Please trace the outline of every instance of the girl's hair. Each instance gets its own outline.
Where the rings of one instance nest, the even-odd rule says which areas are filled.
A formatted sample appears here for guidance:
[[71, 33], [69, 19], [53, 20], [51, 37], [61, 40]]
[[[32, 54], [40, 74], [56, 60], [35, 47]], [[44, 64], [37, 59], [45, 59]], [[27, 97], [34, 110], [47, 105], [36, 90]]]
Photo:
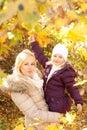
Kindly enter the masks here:
[[34, 53], [27, 49], [24, 50], [17, 55], [14, 66], [13, 71], [13, 73], [17, 74], [15, 73], [20, 73], [20, 68], [22, 64], [25, 60], [27, 57], [27, 56], [31, 56], [35, 57]]

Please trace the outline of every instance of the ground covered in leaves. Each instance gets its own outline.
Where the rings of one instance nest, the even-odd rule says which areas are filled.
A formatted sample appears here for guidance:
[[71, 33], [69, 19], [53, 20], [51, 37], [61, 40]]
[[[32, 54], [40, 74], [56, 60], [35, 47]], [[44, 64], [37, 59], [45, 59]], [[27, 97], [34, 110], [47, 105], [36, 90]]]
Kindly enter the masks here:
[[[51, 125], [47, 126], [43, 126], [42, 129], [39, 130], [87, 130], [87, 102], [84, 102], [83, 107], [83, 112], [81, 114], [77, 115], [75, 111], [76, 111], [76, 107], [74, 105], [72, 108], [71, 112], [67, 113], [66, 115], [61, 118], [61, 123], [56, 126], [49, 126]], [[19, 125], [15, 127], [16, 128], [12, 130], [24, 130], [24, 127], [22, 123], [20, 124]], [[30, 130], [34, 130], [31, 128], [27, 129]]]

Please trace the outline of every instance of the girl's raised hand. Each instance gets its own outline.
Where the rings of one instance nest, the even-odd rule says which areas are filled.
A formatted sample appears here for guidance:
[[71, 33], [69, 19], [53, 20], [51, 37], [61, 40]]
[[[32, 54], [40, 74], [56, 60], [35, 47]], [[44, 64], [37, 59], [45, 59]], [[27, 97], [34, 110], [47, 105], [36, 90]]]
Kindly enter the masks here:
[[29, 38], [29, 42], [31, 43], [36, 41], [35, 36], [33, 33]]

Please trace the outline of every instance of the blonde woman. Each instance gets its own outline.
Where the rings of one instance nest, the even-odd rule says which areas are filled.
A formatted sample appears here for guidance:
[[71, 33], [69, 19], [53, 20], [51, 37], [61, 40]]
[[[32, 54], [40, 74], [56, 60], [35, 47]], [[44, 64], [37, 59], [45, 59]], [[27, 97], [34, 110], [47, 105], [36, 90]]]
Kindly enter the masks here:
[[60, 118], [60, 114], [55, 112], [52, 112], [48, 111], [48, 108], [46, 103], [45, 102], [42, 88], [43, 82], [42, 77], [41, 79], [41, 74], [38, 70], [36, 66], [36, 60], [34, 55], [30, 50], [26, 49], [21, 52], [20, 52], [16, 58], [14, 67], [13, 74], [9, 75], [7, 79], [4, 80], [2, 88], [2, 91], [9, 93], [13, 101], [17, 106], [23, 113], [25, 116], [25, 124], [26, 128], [27, 128], [38, 122], [40, 119], [43, 122], [50, 122], [54, 123], [58, 122]]

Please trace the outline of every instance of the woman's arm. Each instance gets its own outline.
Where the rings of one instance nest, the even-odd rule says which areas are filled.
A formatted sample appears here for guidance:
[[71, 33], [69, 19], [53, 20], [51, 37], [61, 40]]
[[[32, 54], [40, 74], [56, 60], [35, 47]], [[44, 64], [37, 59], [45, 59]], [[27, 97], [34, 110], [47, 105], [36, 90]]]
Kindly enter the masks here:
[[36, 119], [36, 118], [47, 122], [54, 122], [59, 121], [60, 117], [60, 114], [55, 112], [51, 112], [46, 110], [42, 110], [38, 109], [36, 105], [33, 101], [27, 94], [19, 93], [11, 93], [11, 95], [12, 99], [17, 106], [23, 113], [23, 114], [33, 118]]
[[47, 106], [46, 102], [44, 98], [44, 94], [40, 93], [41, 92], [37, 89], [34, 89], [34, 90], [29, 93], [29, 94], [31, 97], [33, 101], [37, 106], [39, 109], [44, 110], [48, 110], [48, 104]]

